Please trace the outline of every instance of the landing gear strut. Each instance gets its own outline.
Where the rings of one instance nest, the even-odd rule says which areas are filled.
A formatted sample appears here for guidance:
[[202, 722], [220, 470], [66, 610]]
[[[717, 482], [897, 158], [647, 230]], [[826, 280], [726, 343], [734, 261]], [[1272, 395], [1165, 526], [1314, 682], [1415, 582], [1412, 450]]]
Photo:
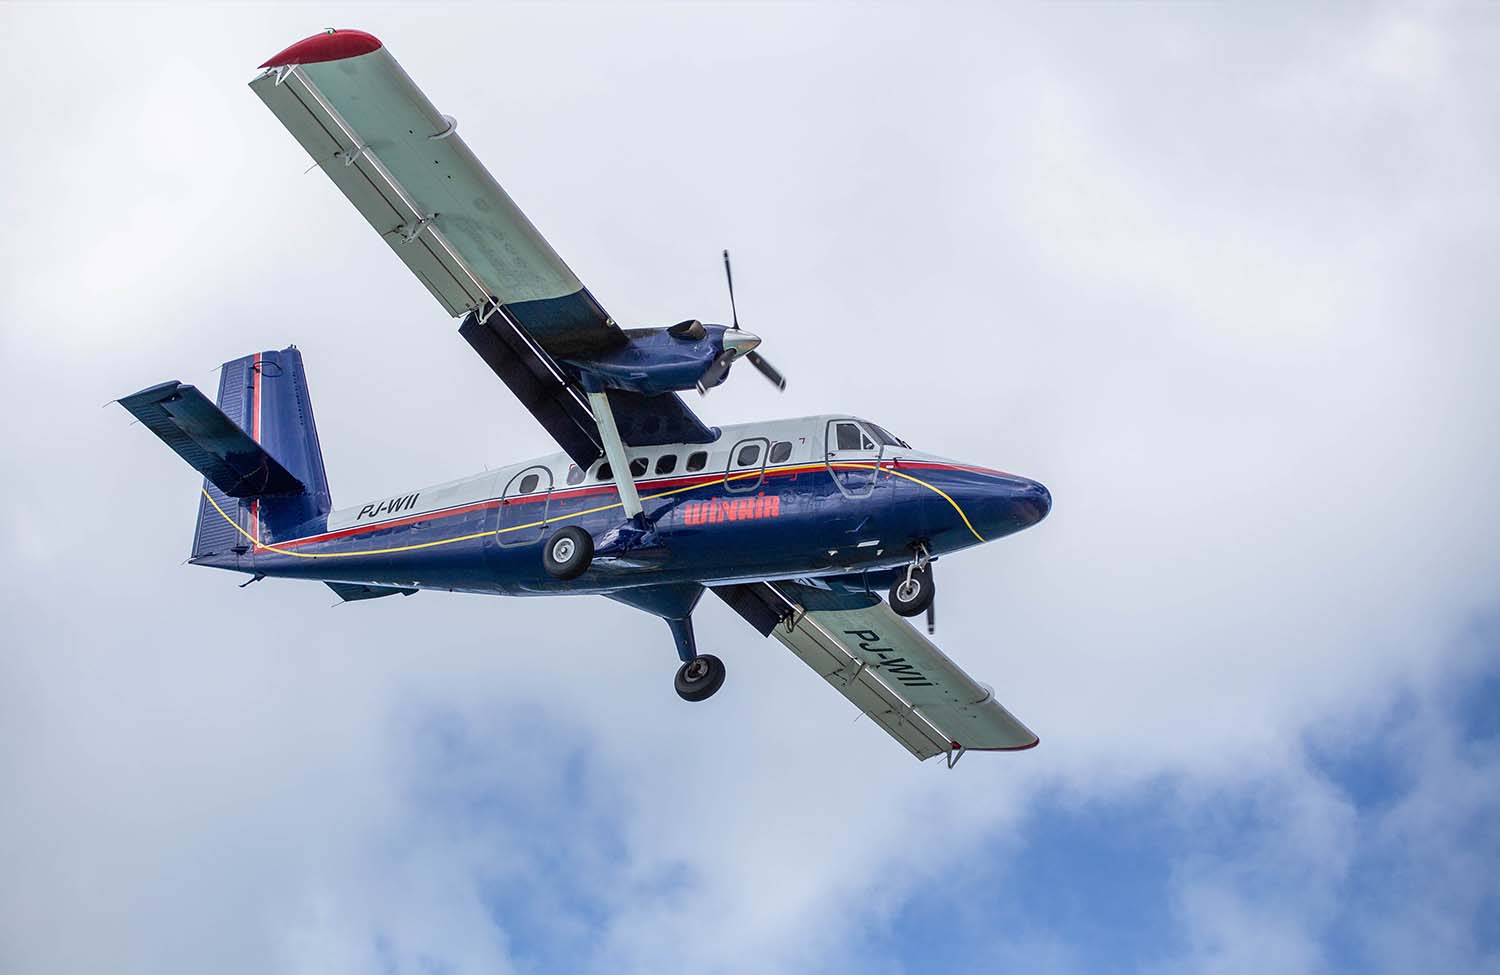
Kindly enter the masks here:
[[712, 696], [723, 684], [725, 677], [725, 666], [719, 658], [711, 654], [698, 654], [690, 616], [679, 619], [666, 619], [672, 632], [682, 663], [675, 676], [674, 685], [676, 692], [682, 699], [692, 702], [702, 701]]
[[931, 559], [925, 546], [918, 544], [915, 555], [904, 576], [896, 580], [888, 593], [888, 603], [897, 614], [903, 617], [914, 617], [928, 611], [933, 602], [935, 592], [932, 572], [929, 564]]

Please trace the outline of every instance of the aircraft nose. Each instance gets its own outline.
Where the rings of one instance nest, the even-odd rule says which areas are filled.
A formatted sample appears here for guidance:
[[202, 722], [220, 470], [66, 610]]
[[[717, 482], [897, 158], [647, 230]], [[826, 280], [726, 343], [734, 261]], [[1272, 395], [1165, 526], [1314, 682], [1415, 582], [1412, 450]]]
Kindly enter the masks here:
[[1012, 475], [993, 475], [982, 486], [976, 485], [972, 500], [972, 507], [982, 525], [980, 531], [987, 538], [1001, 537], [1031, 527], [1045, 518], [1053, 505], [1050, 493], [1044, 485], [1029, 479]]
[[1043, 520], [1051, 510], [1052, 502], [1050, 491], [1041, 483], [1020, 478], [1025, 484], [1015, 492], [1013, 503], [1023, 527], [1029, 527]]

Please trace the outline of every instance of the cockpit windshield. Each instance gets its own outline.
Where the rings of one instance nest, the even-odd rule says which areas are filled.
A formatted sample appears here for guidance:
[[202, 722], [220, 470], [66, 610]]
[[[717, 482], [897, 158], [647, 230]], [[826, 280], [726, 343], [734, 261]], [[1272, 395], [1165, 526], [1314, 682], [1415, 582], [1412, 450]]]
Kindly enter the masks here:
[[865, 420], [865, 425], [885, 446], [899, 447], [911, 449], [909, 444], [897, 437], [878, 425]]

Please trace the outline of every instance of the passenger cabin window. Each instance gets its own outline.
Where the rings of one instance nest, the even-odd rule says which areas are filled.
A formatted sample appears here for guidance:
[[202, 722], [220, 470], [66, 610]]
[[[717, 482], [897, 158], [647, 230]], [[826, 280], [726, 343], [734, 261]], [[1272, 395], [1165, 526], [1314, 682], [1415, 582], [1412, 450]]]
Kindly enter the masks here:
[[602, 481], [612, 479], [612, 469], [608, 463], [603, 463], [598, 469], [595, 476], [597, 480]]
[[575, 485], [581, 483], [585, 477], [585, 471], [575, 464], [569, 466], [565, 482], [569, 485]]
[[770, 450], [769, 459], [769, 463], [781, 463], [785, 461], [790, 457], [792, 449], [792, 444], [788, 441], [781, 441], [774, 444]]
[[657, 458], [655, 466], [655, 474], [660, 475], [669, 474], [676, 470], [678, 456], [674, 454], [665, 454]]
[[647, 473], [649, 461], [645, 458], [636, 458], [630, 462], [629, 468], [632, 478], [638, 478], [642, 477]]
[[708, 455], [706, 451], [695, 451], [689, 455], [686, 464], [686, 470], [689, 472], [694, 472], [702, 470], [707, 465]]
[[524, 476], [519, 485], [518, 493], [523, 494], [529, 494], [535, 491], [539, 482], [539, 475], [534, 473]]
[[761, 454], [761, 444], [753, 443], [743, 446], [737, 453], [735, 461], [737, 467], [745, 468], [756, 464]]
[[875, 446], [868, 436], [864, 434], [857, 424], [844, 422], [836, 424], [836, 450], [873, 450]]

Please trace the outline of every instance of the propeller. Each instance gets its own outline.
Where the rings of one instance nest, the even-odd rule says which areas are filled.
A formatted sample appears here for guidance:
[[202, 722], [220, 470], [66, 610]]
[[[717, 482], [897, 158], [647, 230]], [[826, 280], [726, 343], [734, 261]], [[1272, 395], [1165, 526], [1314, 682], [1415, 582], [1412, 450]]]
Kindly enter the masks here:
[[[783, 391], [786, 387], [786, 380], [783, 374], [756, 351], [752, 350], [742, 356], [766, 378]], [[735, 302], [731, 264], [729, 252], [726, 248], [723, 252], [723, 257], [732, 312], [732, 330], [740, 331]], [[710, 379], [717, 381], [728, 368], [732, 358], [727, 362], [722, 354], [710, 367], [702, 382], [704, 388], [713, 385]]]
[[706, 395], [708, 389], [718, 384], [723, 378], [735, 360], [735, 353], [731, 350], [726, 350], [718, 355], [698, 380], [697, 385], [700, 395]]

